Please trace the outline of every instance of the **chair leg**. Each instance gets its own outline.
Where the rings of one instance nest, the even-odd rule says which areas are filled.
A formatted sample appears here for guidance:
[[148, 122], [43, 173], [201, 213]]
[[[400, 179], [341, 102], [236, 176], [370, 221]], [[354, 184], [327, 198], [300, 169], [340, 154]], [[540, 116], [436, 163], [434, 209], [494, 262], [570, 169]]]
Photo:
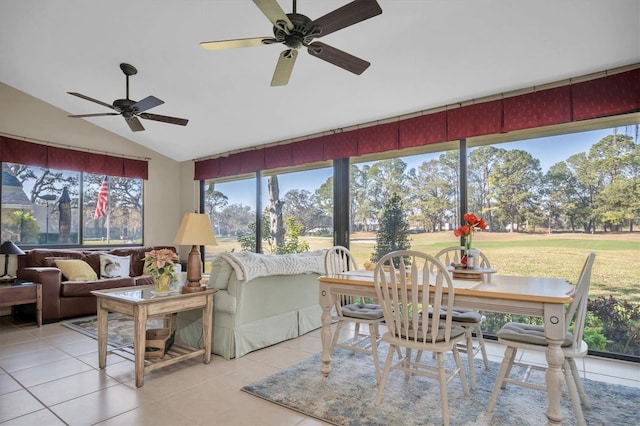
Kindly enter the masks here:
[[507, 346], [505, 353], [498, 372], [491, 396], [487, 408], [487, 412], [491, 413], [495, 406], [497, 399], [498, 394], [500, 390], [503, 386], [505, 378], [508, 377], [508, 373], [514, 360], [516, 351], [515, 348]]
[[471, 385], [471, 389], [475, 390], [476, 388], [475, 372], [474, 365], [474, 353], [472, 333], [470, 327], [464, 327], [465, 331], [466, 347], [467, 356], [468, 360], [469, 376], [470, 383]]
[[572, 370], [569, 362], [566, 358], [563, 364], [563, 368], [565, 376], [565, 380], [570, 396], [573, 406], [577, 424], [580, 425], [586, 425], [582, 409], [580, 398], [577, 390], [576, 381], [572, 373]]
[[[447, 426], [449, 425], [449, 415], [448, 402], [447, 385], [447, 381], [446, 372], [444, 364], [444, 357], [442, 352], [438, 352], [436, 355], [438, 366], [438, 372], [440, 388], [441, 408], [442, 412], [443, 424]], [[460, 371], [461, 380], [464, 380], [463, 377], [462, 371]], [[460, 362], [458, 355], [457, 362]]]
[[379, 331], [378, 328], [378, 323], [369, 323], [369, 329], [371, 345], [371, 349], [376, 378], [376, 382], [379, 383], [380, 381], [380, 376], [378, 356], [378, 351], [377, 351]]
[[[504, 378], [508, 378], [511, 376], [511, 372], [514, 364], [517, 353], [517, 349], [516, 347], [508, 347], [509, 350], [509, 348], [513, 351], [510, 352], [510, 356], [508, 357], [509, 361], [508, 367]], [[507, 384], [504, 380], [501, 386], [501, 389], [505, 389]], [[507, 355], [507, 351], [505, 351], [505, 356]]]
[[590, 404], [587, 396], [581, 381], [581, 378], [574, 359], [572, 358], [568, 360], [576, 386], [582, 402], [582, 405], [586, 408], [590, 408]]
[[391, 345], [388, 352], [384, 367], [380, 381], [378, 384], [378, 389], [375, 401], [375, 405], [379, 405], [382, 399], [385, 384], [389, 374], [391, 367], [393, 355], [395, 349], [395, 345]]
[[468, 388], [464, 371], [459, 352], [456, 346], [454, 346], [452, 351], [453, 355], [458, 371], [458, 375], [460, 379], [464, 394], [467, 396], [469, 395], [469, 388]]
[[476, 333], [478, 341], [481, 351], [484, 364], [486, 369], [490, 369], [490, 366], [488, 358], [484, 341], [482, 329], [480, 324], [476, 324]]

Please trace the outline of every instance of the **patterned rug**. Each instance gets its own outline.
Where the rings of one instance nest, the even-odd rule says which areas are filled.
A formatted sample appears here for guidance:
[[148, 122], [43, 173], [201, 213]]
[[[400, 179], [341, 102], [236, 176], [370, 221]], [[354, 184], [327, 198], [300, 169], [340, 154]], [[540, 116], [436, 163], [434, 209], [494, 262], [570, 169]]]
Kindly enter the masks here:
[[[323, 380], [320, 370], [320, 354], [311, 357], [298, 364], [259, 381], [243, 387], [243, 391], [317, 419], [336, 425], [360, 426], [365, 425], [434, 425], [442, 424], [438, 381], [415, 375], [406, 383], [402, 372], [391, 372], [385, 388], [382, 403], [378, 406], [373, 405], [377, 388], [371, 358], [363, 354], [354, 354], [338, 348], [332, 356], [332, 371], [328, 379]], [[449, 404], [451, 425], [544, 425], [547, 419], [544, 414], [547, 404], [546, 393], [518, 386], [509, 385], [499, 394], [497, 404], [492, 415], [486, 413], [485, 408], [489, 400], [499, 365], [493, 361], [488, 371], [480, 360], [476, 360], [475, 366], [477, 387], [465, 398], [458, 377], [449, 384]], [[585, 390], [590, 399], [591, 408], [583, 410], [588, 425], [640, 425], [640, 389], [583, 379]], [[576, 424], [570, 399], [567, 393], [561, 400], [566, 425]], [[543, 372], [533, 372], [532, 380], [543, 384], [544, 378]], [[381, 353], [387, 354], [386, 347], [381, 345]], [[517, 373], [515, 366], [512, 375]]]
[[[134, 325], [132, 317], [117, 313], [109, 313], [108, 320], [108, 344], [115, 347], [129, 346], [133, 343]], [[97, 340], [97, 316], [93, 316], [78, 318], [61, 322], [63, 325], [93, 338]], [[151, 319], [147, 321], [146, 329], [162, 327], [162, 320]]]

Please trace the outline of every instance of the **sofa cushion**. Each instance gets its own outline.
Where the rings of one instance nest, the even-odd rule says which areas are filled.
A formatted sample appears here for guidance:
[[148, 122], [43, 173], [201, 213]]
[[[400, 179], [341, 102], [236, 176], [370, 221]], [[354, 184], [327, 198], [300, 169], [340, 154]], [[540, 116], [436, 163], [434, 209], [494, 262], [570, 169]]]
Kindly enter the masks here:
[[34, 250], [29, 250], [27, 256], [24, 256], [26, 261], [25, 266], [45, 267], [50, 266], [55, 266], [46, 259], [54, 258], [77, 259], [83, 259], [83, 251], [65, 250], [32, 249]]
[[55, 262], [56, 266], [60, 269], [62, 273], [69, 281], [88, 280], [97, 280], [97, 275], [96, 273], [87, 262], [77, 259], [57, 259]]
[[128, 277], [130, 273], [130, 256], [118, 256], [107, 254], [100, 254], [100, 277], [103, 278]]
[[60, 291], [62, 297], [76, 297], [93, 296], [90, 291], [133, 286], [135, 281], [130, 277], [120, 277], [118, 278], [110, 278], [93, 281], [66, 281], [62, 282]]

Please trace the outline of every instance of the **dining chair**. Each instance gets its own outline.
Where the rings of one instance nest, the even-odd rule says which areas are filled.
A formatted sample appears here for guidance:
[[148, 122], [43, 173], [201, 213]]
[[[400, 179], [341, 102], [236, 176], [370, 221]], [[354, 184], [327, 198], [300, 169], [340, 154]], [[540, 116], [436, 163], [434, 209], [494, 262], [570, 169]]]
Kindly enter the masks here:
[[[478, 353], [481, 353], [485, 368], [489, 369], [489, 362], [486, 351], [482, 329], [481, 325], [485, 318], [481, 313], [475, 310], [454, 307], [452, 314], [452, 320], [454, 324], [465, 328], [466, 340], [459, 345], [460, 351], [467, 354], [469, 369], [469, 378], [472, 390], [476, 388], [474, 364], [473, 360]], [[442, 264], [446, 266], [460, 263], [461, 254], [466, 247], [461, 246], [453, 246], [441, 250], [435, 256]], [[478, 251], [480, 259], [479, 264], [480, 268], [490, 268], [490, 262], [484, 253]], [[477, 344], [474, 343], [472, 330], [475, 330], [477, 340]]]
[[[350, 351], [372, 355], [375, 370], [376, 380], [379, 383], [380, 377], [378, 354], [377, 350], [380, 339], [379, 324], [383, 318], [382, 308], [377, 303], [368, 303], [359, 296], [345, 295], [337, 295], [335, 302], [335, 313], [331, 319], [337, 323], [331, 342], [331, 353], [337, 346]], [[325, 256], [325, 271], [327, 275], [356, 270], [358, 266], [349, 250], [341, 245], [329, 248]], [[352, 338], [343, 342], [338, 342], [343, 325], [346, 320], [354, 323], [354, 333]], [[361, 332], [361, 325], [368, 325], [368, 334]]]
[[[568, 306], [565, 313], [565, 339], [561, 346], [565, 359], [562, 367], [578, 425], [586, 425], [582, 409], [582, 404], [586, 409], [590, 406], [574, 359], [586, 357], [588, 346], [583, 339], [592, 267], [595, 259], [595, 253], [590, 253], [585, 262], [574, 291], [573, 300]], [[535, 384], [527, 381], [531, 370], [547, 371], [545, 367], [528, 363], [521, 360], [516, 361], [516, 356], [518, 349], [542, 352], [546, 351], [548, 345], [544, 333], [544, 326], [508, 322], [497, 333], [499, 343], [506, 345], [505, 352], [487, 409], [491, 413], [495, 406], [500, 389], [505, 389], [507, 384], [512, 384], [540, 390], [547, 391], [546, 386]], [[521, 380], [510, 379], [511, 371], [514, 365], [527, 368], [524, 376]], [[573, 331], [569, 329], [573, 324]]]
[[[452, 323], [455, 293], [451, 277], [444, 265], [433, 256], [419, 251], [403, 250], [389, 253], [378, 261], [374, 270], [374, 284], [378, 300], [382, 307], [387, 330], [381, 338], [390, 345], [375, 400], [376, 405], [381, 403], [386, 383], [391, 370], [405, 371], [405, 381], [415, 374], [439, 380], [440, 394], [443, 424], [449, 425], [449, 414], [447, 388], [449, 383], [458, 375], [465, 395], [470, 395], [457, 345], [457, 343], [465, 339], [465, 329]], [[422, 363], [417, 356], [412, 360], [412, 350], [434, 352], [436, 357], [435, 366], [432, 359]], [[454, 367], [445, 366], [444, 353], [452, 352], [455, 363]], [[446, 308], [444, 316], [421, 314], [431, 309], [435, 312], [440, 312], [442, 307]], [[404, 354], [394, 362], [393, 358], [397, 348], [405, 348]]]

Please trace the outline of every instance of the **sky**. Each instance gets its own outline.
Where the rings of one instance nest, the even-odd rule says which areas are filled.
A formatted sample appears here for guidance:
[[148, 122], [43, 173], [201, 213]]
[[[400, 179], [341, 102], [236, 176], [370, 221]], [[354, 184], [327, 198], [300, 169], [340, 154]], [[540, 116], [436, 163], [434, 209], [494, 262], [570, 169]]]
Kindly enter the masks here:
[[[575, 154], [588, 151], [592, 145], [596, 143], [606, 136], [613, 133], [613, 129], [608, 128], [598, 130], [582, 132], [532, 139], [500, 144], [495, 146], [505, 149], [522, 149], [528, 151], [532, 156], [540, 161], [542, 172], [546, 173], [551, 166]], [[288, 175], [279, 175], [279, 181], [281, 198], [288, 191], [292, 189], [306, 189], [312, 193], [333, 174], [331, 167], [312, 171], [299, 172]], [[247, 181], [219, 184], [215, 187], [229, 197], [229, 204], [239, 203], [253, 206], [255, 202], [255, 190], [253, 182], [249, 185]], [[441, 153], [437, 152], [432, 154], [426, 154], [402, 158], [408, 164], [407, 169], [418, 167], [421, 163], [438, 157]], [[635, 130], [634, 126], [618, 128], [618, 133], [634, 135]], [[263, 197], [267, 196], [266, 189], [263, 193]]]

